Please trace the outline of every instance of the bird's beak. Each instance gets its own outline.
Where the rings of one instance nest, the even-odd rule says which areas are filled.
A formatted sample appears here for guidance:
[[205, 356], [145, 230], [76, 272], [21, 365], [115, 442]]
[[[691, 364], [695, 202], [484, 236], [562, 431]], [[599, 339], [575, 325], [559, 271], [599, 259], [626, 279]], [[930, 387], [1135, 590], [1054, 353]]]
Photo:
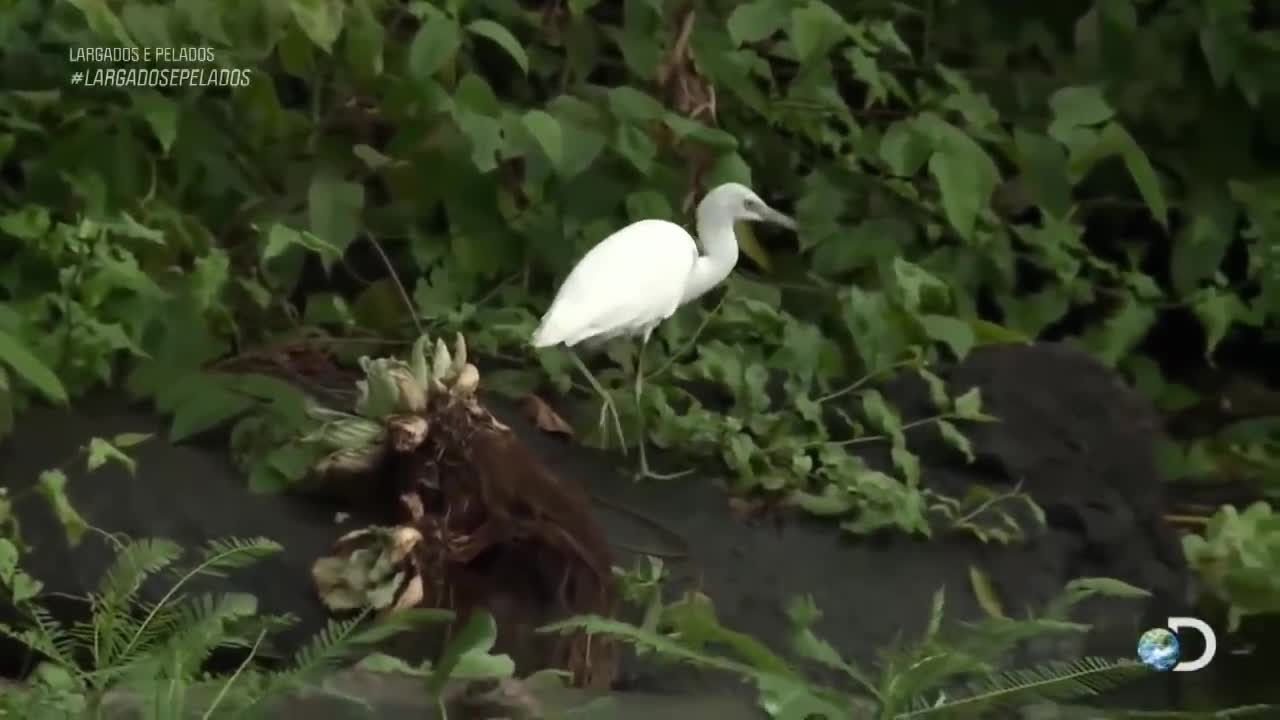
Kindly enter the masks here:
[[797, 224], [794, 219], [765, 205], [764, 211], [761, 215], [760, 221], [772, 223], [786, 228], [793, 231], [797, 230]]

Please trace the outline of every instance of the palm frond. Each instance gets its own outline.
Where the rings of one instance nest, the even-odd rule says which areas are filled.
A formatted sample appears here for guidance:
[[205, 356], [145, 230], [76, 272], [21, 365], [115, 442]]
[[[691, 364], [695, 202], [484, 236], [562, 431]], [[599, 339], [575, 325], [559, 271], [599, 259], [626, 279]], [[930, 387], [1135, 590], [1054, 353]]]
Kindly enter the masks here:
[[1131, 661], [1088, 657], [1070, 662], [1054, 662], [1027, 669], [998, 673], [970, 684], [964, 696], [940, 701], [931, 704], [922, 699], [916, 701], [912, 710], [896, 717], [901, 720], [939, 716], [949, 718], [977, 716], [994, 708], [1026, 704], [1033, 701], [1067, 701], [1104, 692], [1134, 680], [1149, 672], [1142, 664]]

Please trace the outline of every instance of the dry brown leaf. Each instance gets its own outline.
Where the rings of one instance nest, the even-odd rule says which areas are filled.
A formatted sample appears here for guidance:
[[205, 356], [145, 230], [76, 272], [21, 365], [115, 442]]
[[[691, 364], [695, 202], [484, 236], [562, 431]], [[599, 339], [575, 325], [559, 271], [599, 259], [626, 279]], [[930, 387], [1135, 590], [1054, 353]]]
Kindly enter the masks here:
[[740, 522], [747, 522], [758, 518], [764, 513], [765, 505], [761, 500], [752, 500], [736, 497], [731, 497], [728, 501], [729, 508], [731, 516], [736, 520]]
[[552, 409], [546, 402], [536, 395], [529, 394], [522, 400], [522, 410], [526, 417], [539, 429], [545, 432], [564, 435], [570, 438], [574, 437], [574, 432], [571, 426]]

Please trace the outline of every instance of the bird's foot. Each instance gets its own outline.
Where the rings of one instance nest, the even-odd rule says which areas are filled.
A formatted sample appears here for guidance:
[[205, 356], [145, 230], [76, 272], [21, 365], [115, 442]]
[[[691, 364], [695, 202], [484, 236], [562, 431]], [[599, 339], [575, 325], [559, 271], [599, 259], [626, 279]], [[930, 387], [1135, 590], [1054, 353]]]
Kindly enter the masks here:
[[662, 481], [676, 479], [690, 474], [694, 471], [691, 469], [668, 473], [659, 473], [647, 468], [640, 468], [635, 472], [633, 476], [635, 480], [657, 480]]
[[612, 419], [614, 428], [622, 454], [627, 455], [628, 449], [619, 414], [612, 400], [606, 394], [601, 394], [602, 404], [599, 417], [599, 426], [601, 437], [605, 442], [607, 448], [609, 433], [606, 427], [610, 418]]
[[661, 473], [653, 470], [649, 467], [642, 439], [639, 446], [640, 452], [640, 466], [633, 476], [634, 480], [670, 480], [682, 477], [690, 474], [694, 471], [690, 469], [669, 473]]

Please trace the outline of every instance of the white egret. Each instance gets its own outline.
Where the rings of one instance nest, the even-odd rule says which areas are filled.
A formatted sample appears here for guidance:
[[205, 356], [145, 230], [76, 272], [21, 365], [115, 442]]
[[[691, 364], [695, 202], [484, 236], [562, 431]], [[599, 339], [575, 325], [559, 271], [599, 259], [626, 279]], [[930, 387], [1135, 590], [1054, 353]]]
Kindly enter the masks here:
[[[640, 220], [614, 232], [588, 251], [569, 273], [530, 341], [537, 348], [562, 344], [569, 348], [583, 342], [591, 346], [619, 336], [640, 337], [635, 373], [635, 396], [640, 427], [639, 447], [641, 476], [660, 478], [674, 477], [685, 473], [663, 475], [651, 472], [646, 461], [643, 416], [641, 406], [644, 351], [653, 329], [683, 305], [698, 298], [724, 280], [736, 265], [740, 253], [733, 225], [737, 221], [763, 221], [795, 229], [795, 220], [769, 207], [750, 189], [738, 183], [726, 183], [711, 190], [697, 206], [696, 229], [705, 254], [700, 254], [696, 240], [681, 226], [664, 220]], [[605, 390], [571, 349], [571, 358], [602, 397], [601, 423], [610, 412], [625, 453], [625, 442], [615, 406]]]

